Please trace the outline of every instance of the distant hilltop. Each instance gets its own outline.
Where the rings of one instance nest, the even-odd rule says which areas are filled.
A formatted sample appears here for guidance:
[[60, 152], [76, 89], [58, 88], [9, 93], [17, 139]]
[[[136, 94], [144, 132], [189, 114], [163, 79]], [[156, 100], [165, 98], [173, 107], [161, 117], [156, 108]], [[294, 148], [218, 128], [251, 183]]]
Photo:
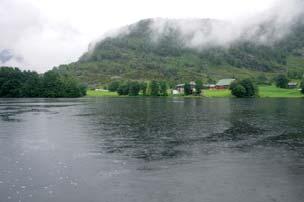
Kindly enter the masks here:
[[270, 76], [280, 73], [294, 72], [299, 75], [304, 72], [304, 28], [303, 15], [299, 14], [288, 20], [278, 20], [275, 15], [264, 19], [260, 19], [244, 24], [237, 24], [211, 19], [146, 19], [122, 28], [103, 37], [99, 42], [91, 44], [89, 49], [77, 62], [67, 65], [61, 65], [57, 70], [61, 72], [68, 72], [91, 84], [107, 83], [117, 78], [127, 80], [150, 80], [154, 79], [167, 80], [175, 83], [199, 79], [203, 80], [241, 77], [255, 77], [262, 74]]

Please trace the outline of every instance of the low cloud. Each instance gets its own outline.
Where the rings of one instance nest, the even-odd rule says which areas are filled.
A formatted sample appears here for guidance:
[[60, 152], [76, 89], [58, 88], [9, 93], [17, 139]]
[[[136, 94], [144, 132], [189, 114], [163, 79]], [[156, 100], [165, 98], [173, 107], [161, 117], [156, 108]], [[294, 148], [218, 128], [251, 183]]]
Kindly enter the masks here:
[[177, 31], [181, 40], [186, 47], [198, 49], [202, 49], [212, 47], [228, 47], [237, 40], [244, 40], [254, 42], [258, 44], [271, 45], [275, 42], [281, 39], [291, 32], [293, 25], [298, 22], [298, 21], [304, 12], [304, 3], [299, 0], [290, 0], [288, 1], [280, 1], [272, 8], [256, 15], [228, 22], [226, 21], [213, 20], [209, 19], [165, 19], [163, 18], [153, 19], [150, 28], [152, 31], [151, 39], [156, 42], [165, 35], [167, 35], [173, 30]]
[[6, 53], [8, 50], [11, 56], [10, 56], [9, 60], [0, 60], [0, 66], [17, 66], [26, 69], [33, 69], [42, 72], [46, 69], [59, 64], [73, 62], [81, 55], [87, 46], [87, 39], [84, 39], [79, 32], [69, 25], [62, 23], [62, 24], [53, 22], [49, 20], [35, 7], [27, 1], [15, 0], [1, 0], [0, 7], [0, 25], [1, 29], [0, 36], [0, 52]]

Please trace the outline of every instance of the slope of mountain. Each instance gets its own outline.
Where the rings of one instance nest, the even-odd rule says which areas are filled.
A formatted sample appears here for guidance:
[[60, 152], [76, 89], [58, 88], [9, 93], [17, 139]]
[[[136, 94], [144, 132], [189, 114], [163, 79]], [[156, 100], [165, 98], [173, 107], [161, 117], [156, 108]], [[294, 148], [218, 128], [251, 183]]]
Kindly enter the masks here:
[[68, 65], [62, 65], [57, 69], [61, 72], [68, 72], [91, 84], [98, 83], [106, 83], [114, 79], [150, 80], [155, 79], [164, 79], [174, 83], [198, 79], [217, 79], [225, 77], [253, 77], [263, 74], [271, 76], [278, 73], [295, 72], [299, 74], [304, 73], [304, 26], [300, 19], [287, 27], [281, 26], [270, 20], [261, 24], [251, 25], [241, 30], [228, 23], [206, 19], [194, 20], [183, 20], [147, 19], [126, 27], [114, 36], [105, 38], [99, 42], [79, 59], [79, 61]]

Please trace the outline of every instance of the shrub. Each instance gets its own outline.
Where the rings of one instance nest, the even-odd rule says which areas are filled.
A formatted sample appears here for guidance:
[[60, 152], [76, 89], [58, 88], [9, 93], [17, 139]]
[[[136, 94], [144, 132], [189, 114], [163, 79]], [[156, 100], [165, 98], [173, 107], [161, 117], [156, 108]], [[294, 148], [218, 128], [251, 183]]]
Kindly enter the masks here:
[[236, 85], [234, 85], [236, 86], [231, 89], [232, 96], [233, 95], [237, 97], [245, 97], [246, 91], [246, 90], [242, 85], [238, 84]]
[[251, 97], [255, 96], [258, 92], [258, 89], [256, 85], [254, 85], [254, 83], [249, 79], [243, 79], [245, 80], [241, 80], [240, 83], [245, 89], [246, 93], [245, 91], [245, 97]]
[[235, 95], [233, 96], [241, 98], [244, 97], [253, 97], [257, 95], [258, 93], [258, 89], [254, 83], [249, 79], [243, 79], [245, 80], [237, 81], [233, 82], [230, 87], [232, 95]]

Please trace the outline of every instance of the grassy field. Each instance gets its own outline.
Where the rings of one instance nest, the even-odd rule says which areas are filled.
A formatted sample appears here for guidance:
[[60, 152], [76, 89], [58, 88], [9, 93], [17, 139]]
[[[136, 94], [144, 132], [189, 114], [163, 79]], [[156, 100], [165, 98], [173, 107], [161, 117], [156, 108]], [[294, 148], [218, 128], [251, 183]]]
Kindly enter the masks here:
[[231, 94], [230, 90], [203, 90], [203, 96], [206, 97], [232, 97]]
[[87, 92], [87, 96], [92, 97], [115, 97], [119, 95], [115, 92], [103, 91], [102, 91], [88, 90]]
[[[266, 98], [293, 98], [304, 97], [304, 95], [297, 89], [284, 89], [278, 88], [275, 86], [259, 86], [259, 97]], [[230, 91], [231, 90], [205, 90], [204, 92], [203, 90], [203, 95], [206, 97], [232, 97]]]
[[297, 89], [284, 89], [278, 88], [275, 86], [259, 86], [259, 96], [262, 97], [267, 97], [272, 98], [270, 97], [277, 98], [290, 98], [303, 97], [303, 94]]

